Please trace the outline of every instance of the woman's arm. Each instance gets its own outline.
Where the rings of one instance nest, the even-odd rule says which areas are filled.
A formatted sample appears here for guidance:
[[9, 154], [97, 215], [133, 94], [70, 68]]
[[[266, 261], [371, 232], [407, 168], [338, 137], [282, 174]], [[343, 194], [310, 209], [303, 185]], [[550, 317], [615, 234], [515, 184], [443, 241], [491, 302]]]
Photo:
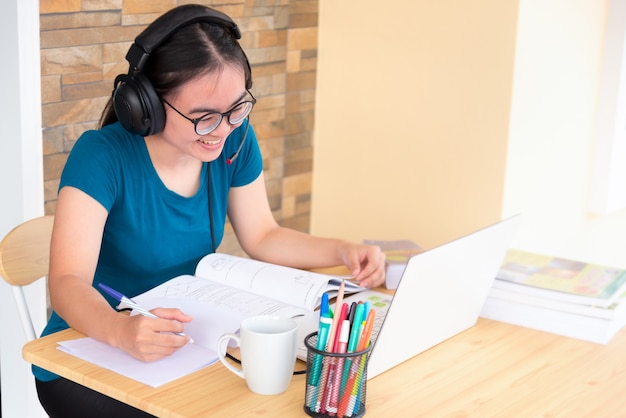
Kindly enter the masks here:
[[63, 187], [58, 195], [51, 245], [49, 281], [49, 288], [52, 307], [71, 327], [93, 338], [122, 349], [137, 358], [147, 361], [155, 360], [170, 354], [187, 342], [187, 338], [170, 334], [174, 332], [182, 332], [184, 327], [180, 322], [188, 322], [191, 318], [174, 309], [158, 309], [153, 312], [159, 316], [171, 320], [123, 315], [115, 311], [98, 291], [93, 288], [92, 284], [99, 255], [103, 232], [108, 213], [102, 205], [82, 191], [72, 187]]
[[254, 182], [242, 187], [231, 188], [229, 195], [229, 217], [240, 244], [244, 251], [253, 258], [277, 264], [304, 269], [344, 265], [349, 269], [361, 285], [369, 287], [379, 286], [384, 283], [385, 257], [379, 247], [352, 243], [343, 240], [317, 237], [287, 228], [279, 226], [272, 215], [267, 198], [263, 173]]

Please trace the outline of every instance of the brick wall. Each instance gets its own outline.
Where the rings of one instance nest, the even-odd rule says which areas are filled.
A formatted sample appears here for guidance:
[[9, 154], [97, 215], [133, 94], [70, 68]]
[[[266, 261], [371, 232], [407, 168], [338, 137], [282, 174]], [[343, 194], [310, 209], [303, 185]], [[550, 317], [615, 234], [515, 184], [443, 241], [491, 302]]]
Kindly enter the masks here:
[[[265, 175], [270, 205], [279, 223], [305, 232], [309, 230], [312, 169], [312, 147], [317, 46], [318, 0], [196, 0], [195, 2], [216, 8], [232, 17], [242, 30], [242, 44], [252, 65], [254, 83], [253, 94], [259, 99], [251, 116], [264, 157]], [[137, 34], [159, 15], [171, 8], [190, 1], [160, 0], [40, 0], [42, 97], [45, 209], [47, 214], [54, 214], [60, 175], [68, 154], [77, 138], [86, 130], [96, 128], [101, 112], [111, 93], [114, 77], [129, 70], [124, 56]], [[241, 253], [229, 225], [220, 252]]]

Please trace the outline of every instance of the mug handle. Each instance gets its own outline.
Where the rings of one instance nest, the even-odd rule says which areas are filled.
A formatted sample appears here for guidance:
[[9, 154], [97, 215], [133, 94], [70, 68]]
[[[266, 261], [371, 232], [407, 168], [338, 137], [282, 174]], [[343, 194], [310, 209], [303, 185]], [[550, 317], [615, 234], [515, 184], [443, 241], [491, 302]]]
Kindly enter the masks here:
[[235, 374], [244, 380], [244, 375], [243, 370], [234, 366], [229, 362], [225, 358], [226, 349], [224, 343], [231, 339], [237, 342], [237, 346], [241, 347], [241, 341], [239, 336], [232, 333], [228, 333], [223, 335], [218, 339], [217, 346], [217, 353], [220, 360], [224, 365], [228, 369]]

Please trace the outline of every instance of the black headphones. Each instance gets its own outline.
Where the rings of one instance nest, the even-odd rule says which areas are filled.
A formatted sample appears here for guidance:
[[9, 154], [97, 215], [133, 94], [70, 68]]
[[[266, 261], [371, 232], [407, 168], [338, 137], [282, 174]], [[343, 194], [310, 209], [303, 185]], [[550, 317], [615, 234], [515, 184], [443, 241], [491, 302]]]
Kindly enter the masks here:
[[195, 22], [204, 22], [221, 26], [228, 30], [237, 39], [241, 39], [241, 33], [236, 23], [225, 14], [213, 9], [200, 5], [188, 4], [171, 10], [158, 18], [137, 37], [125, 57], [130, 64], [129, 73], [118, 75], [115, 80], [113, 94], [113, 105], [116, 116], [124, 128], [133, 133], [143, 136], [153, 135], [162, 131], [165, 125], [165, 110], [162, 102], [150, 81], [142, 72], [144, 66], [150, 54], [176, 31], [182, 27]]

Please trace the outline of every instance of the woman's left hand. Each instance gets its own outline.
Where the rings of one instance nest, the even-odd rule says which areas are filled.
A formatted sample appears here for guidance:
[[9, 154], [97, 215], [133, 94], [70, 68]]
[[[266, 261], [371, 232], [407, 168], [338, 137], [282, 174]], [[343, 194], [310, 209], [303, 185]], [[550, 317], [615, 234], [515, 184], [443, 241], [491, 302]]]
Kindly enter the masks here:
[[345, 266], [350, 270], [356, 281], [360, 286], [371, 288], [382, 285], [385, 281], [385, 264], [386, 256], [378, 246], [348, 243], [345, 248], [342, 258]]

